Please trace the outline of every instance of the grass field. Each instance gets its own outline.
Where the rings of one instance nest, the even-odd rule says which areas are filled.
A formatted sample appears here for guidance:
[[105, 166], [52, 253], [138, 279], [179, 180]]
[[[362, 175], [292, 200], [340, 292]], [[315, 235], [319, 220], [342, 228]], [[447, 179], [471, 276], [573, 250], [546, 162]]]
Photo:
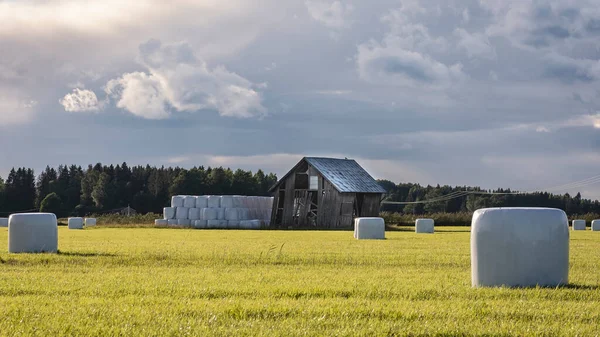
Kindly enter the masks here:
[[[388, 232], [386, 241], [355, 241], [350, 231], [234, 231], [137, 228], [104, 228], [100, 227], [78, 231], [59, 228], [59, 254], [8, 254], [5, 244], [0, 247], [0, 336], [127, 335], [159, 336], [206, 335], [257, 335], [280, 336], [303, 335], [413, 335], [484, 335], [488, 336], [537, 335], [600, 336], [600, 232], [571, 232], [570, 286], [556, 289], [541, 288], [521, 289], [471, 289], [470, 281], [469, 227], [440, 227], [434, 235], [419, 235], [406, 231]], [[7, 229], [0, 227], [0, 242], [7, 242]]]

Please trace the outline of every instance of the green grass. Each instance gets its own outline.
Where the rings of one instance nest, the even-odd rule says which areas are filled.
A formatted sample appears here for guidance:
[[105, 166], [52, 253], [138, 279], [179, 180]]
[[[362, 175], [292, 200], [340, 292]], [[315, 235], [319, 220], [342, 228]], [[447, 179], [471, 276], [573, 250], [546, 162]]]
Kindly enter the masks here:
[[[521, 289], [494, 288], [474, 289], [470, 286], [469, 228], [463, 227], [442, 227], [433, 235], [419, 235], [406, 231], [388, 232], [386, 241], [355, 241], [350, 231], [230, 231], [145, 228], [105, 228], [101, 227], [79, 231], [59, 228], [59, 254], [7, 254], [6, 246], [0, 249], [0, 336], [82, 336], [141, 335], [145, 336], [220, 335], [282, 336], [301, 335], [354, 335], [358, 336], [421, 335], [484, 335], [488, 336], [543, 335], [598, 336], [600, 331], [600, 232], [571, 232], [571, 254], [570, 286], [556, 289], [541, 288]], [[7, 242], [7, 230], [0, 227], [0, 242]]]

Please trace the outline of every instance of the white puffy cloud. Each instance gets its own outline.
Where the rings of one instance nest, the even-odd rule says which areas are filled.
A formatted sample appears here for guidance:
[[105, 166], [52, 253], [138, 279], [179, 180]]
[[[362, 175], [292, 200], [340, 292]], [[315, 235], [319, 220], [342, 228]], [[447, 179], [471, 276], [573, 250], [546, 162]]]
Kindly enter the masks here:
[[96, 94], [92, 91], [83, 89], [75, 88], [72, 93], [66, 94], [63, 98], [58, 101], [63, 106], [65, 111], [70, 112], [85, 112], [98, 111], [100, 107]]
[[315, 20], [330, 28], [337, 29], [343, 28], [348, 24], [347, 17], [352, 11], [353, 9], [352, 5], [344, 4], [339, 1], [333, 1], [333, 2], [317, 0], [306, 0], [305, 4], [311, 17]]
[[[197, 59], [191, 46], [186, 43], [163, 44], [157, 40], [151, 40], [139, 46], [139, 61], [147, 71], [126, 73], [107, 82], [105, 89], [107, 96], [116, 102], [116, 106], [137, 116], [148, 119], [165, 119], [170, 117], [173, 112], [194, 112], [206, 109], [217, 110], [221, 116], [244, 118], [265, 116], [267, 110], [262, 104], [262, 94], [256, 90], [264, 85], [255, 84], [221, 66], [210, 68], [204, 61]], [[83, 99], [79, 99], [80, 95], [68, 94], [61, 102], [67, 109], [67, 104], [80, 106]], [[87, 90], [78, 93], [92, 94], [95, 100], [95, 95]]]
[[119, 78], [110, 80], [106, 85], [105, 90], [108, 95], [116, 100], [116, 106], [125, 110], [137, 116], [149, 119], [167, 119], [170, 115], [166, 105], [167, 100], [164, 94], [165, 89], [160, 78], [152, 74], [147, 74], [143, 72], [125, 73]]

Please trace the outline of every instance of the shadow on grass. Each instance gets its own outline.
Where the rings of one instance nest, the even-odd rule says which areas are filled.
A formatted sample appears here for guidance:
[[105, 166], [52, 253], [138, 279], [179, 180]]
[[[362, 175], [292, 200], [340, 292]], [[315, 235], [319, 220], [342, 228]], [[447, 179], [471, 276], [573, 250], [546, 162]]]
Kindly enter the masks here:
[[600, 290], [600, 285], [593, 285], [573, 284], [566, 284], [568, 285], [564, 285], [556, 287], [556, 288], [561, 289], [567, 289], [586, 290]]
[[116, 254], [108, 253], [104, 253], [84, 252], [70, 252], [60, 251], [60, 249], [57, 253], [58, 255], [71, 256], [86, 257], [105, 256], [112, 257], [117, 256]]

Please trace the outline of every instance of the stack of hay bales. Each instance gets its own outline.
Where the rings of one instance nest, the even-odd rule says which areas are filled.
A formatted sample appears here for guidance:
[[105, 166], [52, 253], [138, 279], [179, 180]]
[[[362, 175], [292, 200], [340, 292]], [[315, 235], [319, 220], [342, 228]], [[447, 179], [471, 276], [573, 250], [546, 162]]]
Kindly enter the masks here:
[[155, 221], [155, 225], [175, 225], [203, 229], [207, 228], [212, 229], [223, 229], [227, 228], [238, 229], [257, 229], [266, 226], [270, 223], [271, 213], [273, 198], [271, 197], [227, 195], [223, 196], [216, 196], [212, 195], [206, 196], [190, 196], [178, 195], [172, 197], [171, 203], [171, 207], [165, 207], [163, 211], [163, 219], [159, 219]]

